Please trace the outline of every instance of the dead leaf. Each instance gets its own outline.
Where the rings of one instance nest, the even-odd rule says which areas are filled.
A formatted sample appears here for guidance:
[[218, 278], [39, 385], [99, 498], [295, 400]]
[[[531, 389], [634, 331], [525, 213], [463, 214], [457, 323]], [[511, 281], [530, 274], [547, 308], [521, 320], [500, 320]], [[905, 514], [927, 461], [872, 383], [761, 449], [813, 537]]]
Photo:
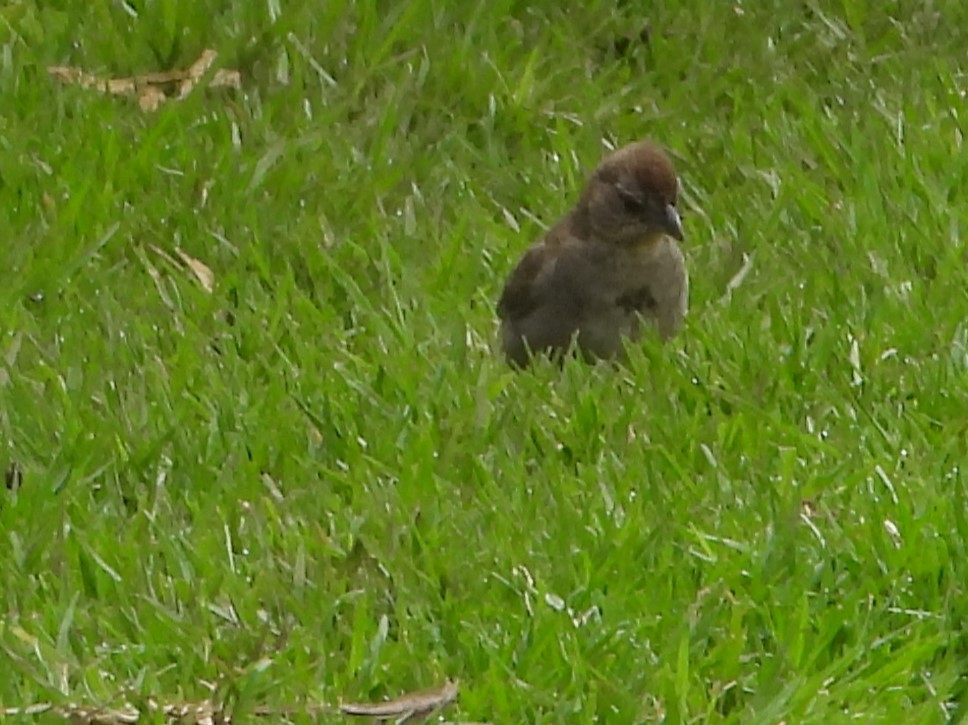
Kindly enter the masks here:
[[211, 49], [207, 49], [202, 52], [200, 57], [188, 68], [187, 73], [188, 78], [197, 82], [211, 66], [217, 56], [217, 52]]
[[233, 69], [218, 69], [209, 84], [210, 87], [224, 87], [236, 89], [241, 88], [241, 75], [240, 71]]
[[178, 267], [179, 266], [176, 260], [164, 250], [157, 246], [153, 244], [149, 243], [148, 246], [153, 251], [174, 267]]
[[142, 111], [147, 112], [154, 112], [166, 99], [164, 92], [154, 86], [145, 86], [140, 91], [138, 95], [138, 104]]
[[40, 703], [23, 707], [0, 708], [0, 716], [8, 717], [27, 716], [49, 713], [61, 719], [86, 725], [122, 725], [128, 723], [135, 723], [150, 715], [162, 715], [166, 721], [191, 722], [201, 725], [232, 722], [229, 717], [208, 700], [197, 703], [162, 704], [149, 697], [144, 712], [127, 703], [118, 708], [97, 707], [78, 704], [56, 705], [49, 703]]
[[[96, 90], [113, 95], [136, 96], [140, 108], [146, 112], [154, 111], [171, 96], [181, 101], [190, 93], [212, 66], [217, 56], [217, 52], [207, 48], [194, 63], [184, 70], [153, 72], [134, 77], [114, 78], [104, 78], [75, 67], [65, 66], [48, 66], [48, 73], [62, 82]], [[208, 82], [208, 87], [220, 87], [241, 88], [241, 73], [236, 69], [218, 69]]]
[[214, 286], [214, 274], [209, 267], [199, 260], [187, 254], [180, 249], [176, 247], [175, 252], [191, 270], [206, 291], [212, 293]]
[[207, 48], [202, 54], [187, 70], [186, 76], [179, 81], [177, 98], [180, 100], [184, 99], [191, 91], [204, 74], [211, 66], [218, 54], [214, 51]]
[[[38, 703], [17, 707], [0, 707], [0, 719], [7, 717], [23, 717], [48, 714], [59, 719], [87, 725], [120, 725], [138, 722], [146, 718], [162, 719], [167, 722], [189, 722], [201, 725], [229, 724], [233, 717], [211, 699], [183, 702], [165, 702], [149, 696], [143, 703], [142, 710], [127, 702], [123, 702], [117, 707], [104, 707], [73, 703], [62, 705], [50, 703]], [[408, 694], [394, 700], [375, 704], [343, 704], [339, 710], [342, 714], [376, 718], [380, 720], [396, 719], [399, 724], [421, 720], [455, 701], [458, 693], [458, 680], [447, 680], [443, 686], [430, 690]], [[248, 712], [255, 717], [276, 719], [301, 714], [315, 717], [336, 712], [331, 706], [320, 702], [310, 702], [305, 704], [277, 707], [257, 705]], [[36, 643], [36, 639], [20, 630], [25, 641]]]
[[340, 705], [340, 712], [345, 715], [374, 717], [379, 720], [396, 719], [397, 724], [421, 720], [454, 702], [458, 696], [459, 680], [448, 679], [442, 686], [428, 690], [406, 694], [395, 699], [380, 703], [345, 703]]

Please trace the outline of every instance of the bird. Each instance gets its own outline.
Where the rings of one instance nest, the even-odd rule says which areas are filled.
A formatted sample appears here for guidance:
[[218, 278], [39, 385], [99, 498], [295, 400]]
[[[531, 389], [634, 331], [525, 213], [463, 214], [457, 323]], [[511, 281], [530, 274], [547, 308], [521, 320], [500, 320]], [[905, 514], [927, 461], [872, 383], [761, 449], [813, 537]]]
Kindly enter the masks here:
[[689, 279], [684, 256], [678, 243], [685, 240], [678, 204], [679, 181], [669, 156], [653, 141], [641, 140], [622, 147], [606, 156], [593, 171], [573, 208], [525, 251], [506, 281], [497, 306], [502, 349], [509, 364], [522, 369], [539, 353], [562, 361], [569, 352], [577, 352], [586, 362], [627, 359], [626, 343], [640, 340], [646, 325], [653, 327], [662, 341], [670, 340], [681, 328], [688, 309]]

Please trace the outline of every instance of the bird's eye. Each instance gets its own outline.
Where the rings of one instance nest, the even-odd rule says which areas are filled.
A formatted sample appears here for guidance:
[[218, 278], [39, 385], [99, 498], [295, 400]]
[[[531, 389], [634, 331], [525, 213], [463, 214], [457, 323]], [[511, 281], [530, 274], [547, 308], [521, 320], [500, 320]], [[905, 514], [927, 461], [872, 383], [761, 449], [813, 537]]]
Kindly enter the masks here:
[[630, 213], [643, 213], [646, 209], [646, 205], [643, 200], [620, 185], [617, 189], [625, 210]]

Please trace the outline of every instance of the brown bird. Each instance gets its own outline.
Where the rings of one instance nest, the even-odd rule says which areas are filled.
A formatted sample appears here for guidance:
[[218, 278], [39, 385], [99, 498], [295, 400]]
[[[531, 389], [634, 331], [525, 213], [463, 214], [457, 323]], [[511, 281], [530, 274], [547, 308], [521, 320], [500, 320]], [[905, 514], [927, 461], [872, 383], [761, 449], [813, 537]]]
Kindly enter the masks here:
[[670, 339], [680, 328], [687, 310], [688, 278], [684, 257], [676, 241], [684, 238], [677, 206], [678, 182], [672, 163], [662, 150], [650, 142], [642, 141], [625, 146], [605, 158], [593, 173], [575, 207], [525, 252], [507, 282], [498, 305], [504, 354], [512, 365], [525, 366], [532, 354], [545, 353], [559, 358], [575, 344], [585, 360], [625, 358], [625, 341], [639, 340], [644, 320], [654, 326], [662, 340]]

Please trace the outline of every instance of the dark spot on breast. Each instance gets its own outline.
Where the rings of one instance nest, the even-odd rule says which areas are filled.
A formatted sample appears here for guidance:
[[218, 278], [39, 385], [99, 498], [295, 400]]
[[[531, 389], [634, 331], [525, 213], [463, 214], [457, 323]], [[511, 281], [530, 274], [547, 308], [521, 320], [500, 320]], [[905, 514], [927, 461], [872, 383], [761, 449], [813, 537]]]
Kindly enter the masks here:
[[616, 300], [616, 304], [627, 312], [642, 312], [656, 308], [657, 302], [646, 285], [638, 289], [621, 296]]

